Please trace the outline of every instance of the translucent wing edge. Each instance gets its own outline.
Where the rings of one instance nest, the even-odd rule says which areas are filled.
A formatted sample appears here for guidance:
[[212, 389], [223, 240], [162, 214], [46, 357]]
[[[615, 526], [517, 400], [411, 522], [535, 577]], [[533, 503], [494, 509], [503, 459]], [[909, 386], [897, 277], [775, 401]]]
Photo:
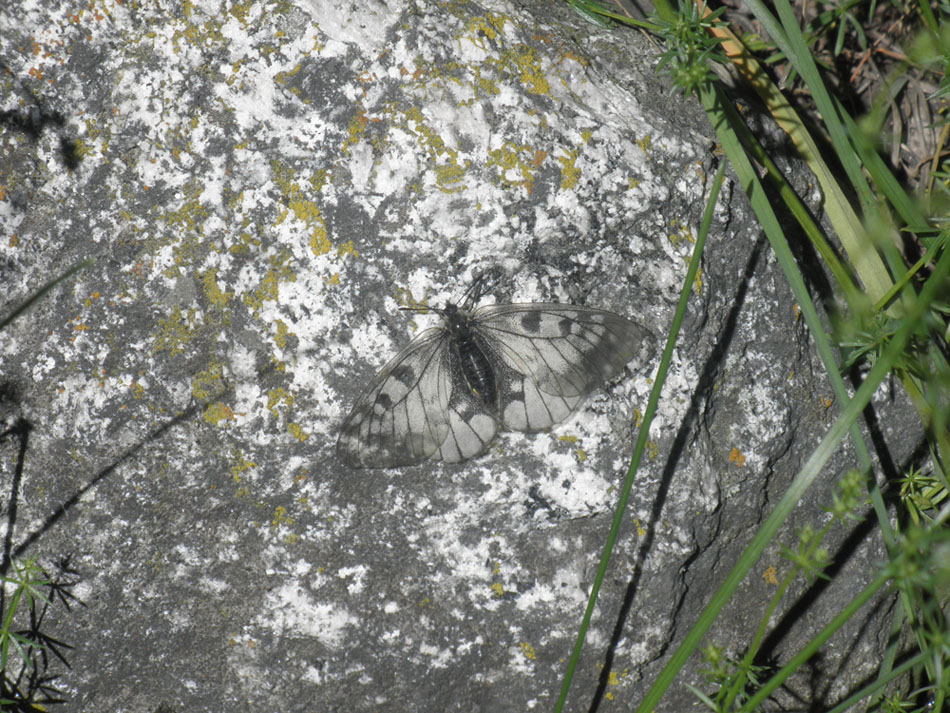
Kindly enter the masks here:
[[[392, 358], [375, 376], [356, 401], [341, 427], [336, 449], [338, 457], [349, 466], [355, 468], [376, 468], [397, 467], [417, 464], [429, 458], [438, 451], [447, 434], [449, 426], [446, 411], [452, 387], [445, 384], [447, 364], [439, 352], [448, 336], [443, 329], [433, 328], [424, 331]], [[417, 371], [408, 384], [405, 380], [407, 373], [400, 374], [400, 366]], [[387, 385], [400, 395], [393, 400], [385, 392]], [[426, 393], [423, 389], [433, 389], [435, 393]]]

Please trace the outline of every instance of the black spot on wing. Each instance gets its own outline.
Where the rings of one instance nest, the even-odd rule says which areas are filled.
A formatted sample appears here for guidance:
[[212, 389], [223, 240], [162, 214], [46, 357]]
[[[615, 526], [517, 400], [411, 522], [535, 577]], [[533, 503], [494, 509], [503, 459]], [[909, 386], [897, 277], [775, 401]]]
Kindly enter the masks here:
[[525, 332], [529, 334], [536, 334], [540, 331], [541, 319], [540, 313], [536, 311], [525, 311], [520, 318], [520, 323]]
[[416, 380], [416, 376], [414, 368], [407, 364], [400, 364], [393, 368], [390, 374], [391, 377], [406, 386], [411, 386], [415, 384]]

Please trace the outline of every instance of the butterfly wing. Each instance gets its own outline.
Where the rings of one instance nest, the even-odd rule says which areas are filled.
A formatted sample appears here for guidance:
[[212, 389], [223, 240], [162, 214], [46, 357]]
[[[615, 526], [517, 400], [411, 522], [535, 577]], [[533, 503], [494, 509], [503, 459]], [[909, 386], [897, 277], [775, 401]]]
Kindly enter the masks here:
[[635, 357], [647, 358], [652, 340], [645, 329], [625, 318], [607, 311], [573, 305], [526, 303], [494, 305], [479, 308], [473, 315], [476, 332], [498, 364], [500, 417], [508, 428], [528, 432], [546, 429], [570, 415], [593, 389], [616, 375]]
[[337, 444], [338, 457], [351, 467], [387, 468], [414, 465], [434, 456], [447, 462], [459, 462], [483, 452], [497, 431], [498, 424], [460, 380], [463, 376], [455, 363], [448, 332], [440, 327], [423, 332], [401, 351], [378, 373], [358, 400], [343, 424]]

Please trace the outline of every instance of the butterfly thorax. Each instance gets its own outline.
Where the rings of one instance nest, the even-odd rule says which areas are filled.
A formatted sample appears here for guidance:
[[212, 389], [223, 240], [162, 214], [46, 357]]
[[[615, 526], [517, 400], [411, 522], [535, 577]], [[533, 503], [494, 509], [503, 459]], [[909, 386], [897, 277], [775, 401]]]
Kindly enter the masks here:
[[492, 413], [497, 408], [497, 393], [494, 373], [489, 360], [480, 346], [471, 324], [470, 316], [453, 304], [447, 304], [442, 314], [451, 337], [453, 355], [469, 389]]

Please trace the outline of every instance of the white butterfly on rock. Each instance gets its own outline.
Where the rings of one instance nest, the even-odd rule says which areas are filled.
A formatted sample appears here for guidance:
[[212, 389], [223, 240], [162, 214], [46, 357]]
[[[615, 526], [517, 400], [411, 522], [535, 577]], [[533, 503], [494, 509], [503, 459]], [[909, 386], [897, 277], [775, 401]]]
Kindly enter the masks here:
[[622, 316], [596, 308], [552, 303], [494, 304], [471, 309], [482, 293], [483, 280], [476, 280], [458, 305], [450, 303], [437, 311], [442, 317], [444, 325], [421, 332], [376, 375], [345, 420], [337, 445], [338, 457], [351, 467], [387, 468], [414, 465], [431, 458], [455, 464], [483, 453], [501, 428], [527, 432], [544, 431], [569, 416], [595, 387], [617, 375], [633, 357], [646, 358], [652, 351], [653, 340], [648, 331]]

